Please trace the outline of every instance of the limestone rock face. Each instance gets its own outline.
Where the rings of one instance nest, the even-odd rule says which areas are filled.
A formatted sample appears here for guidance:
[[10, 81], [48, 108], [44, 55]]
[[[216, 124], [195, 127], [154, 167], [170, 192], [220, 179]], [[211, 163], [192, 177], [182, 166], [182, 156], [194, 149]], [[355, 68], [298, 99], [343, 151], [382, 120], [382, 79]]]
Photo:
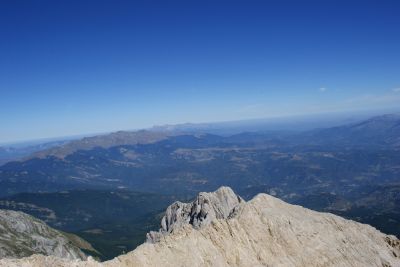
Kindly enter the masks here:
[[[328, 213], [320, 213], [287, 203], [266, 194], [261, 194], [247, 202], [225, 198], [225, 193], [219, 191], [209, 194], [202, 193], [193, 203], [172, 205], [162, 226], [162, 237], [153, 243], [147, 242], [131, 252], [106, 262], [100, 263], [92, 261], [72, 261], [36, 255], [28, 258], [13, 260], [0, 260], [0, 266], [90, 266], [95, 267], [106, 266], [110, 267], [123, 266], [235, 266], [296, 266], [300, 267], [313, 266], [400, 266], [400, 242], [396, 237], [383, 234], [371, 226], [344, 219]], [[216, 206], [218, 202], [230, 205]], [[224, 187], [222, 191], [232, 191]], [[205, 201], [213, 198], [213, 203]]]
[[[46, 255], [52, 255], [63, 258], [72, 259], [86, 259], [85, 254], [70, 240], [68, 236], [48, 226], [43, 222], [31, 216], [21, 212], [6, 210], [0, 210], [0, 258], [17, 258], [24, 257], [39, 253]], [[86, 242], [75, 236], [74, 238], [82, 243]]]
[[217, 219], [227, 219], [230, 217], [234, 216], [235, 212], [239, 209], [240, 205], [245, 202], [241, 197], [235, 194], [231, 188], [227, 187], [220, 187], [217, 191], [210, 193], [206, 193], [204, 192], [200, 193], [192, 203], [175, 202], [167, 208], [165, 215], [162, 219], [161, 224], [161, 229], [157, 232], [151, 232], [147, 234], [147, 242], [153, 243], [159, 241], [163, 236], [179, 229], [186, 225], [192, 225], [193, 228], [198, 229], [208, 225], [213, 221]]

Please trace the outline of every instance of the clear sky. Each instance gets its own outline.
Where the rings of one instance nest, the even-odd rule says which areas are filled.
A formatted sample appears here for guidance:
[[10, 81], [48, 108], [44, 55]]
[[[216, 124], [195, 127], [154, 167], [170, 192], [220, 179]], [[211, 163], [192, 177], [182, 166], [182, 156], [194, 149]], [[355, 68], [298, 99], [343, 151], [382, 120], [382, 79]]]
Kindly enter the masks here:
[[193, 0], [177, 1], [85, 1], [3, 0], [0, 4], [0, 142], [147, 127], [156, 124], [215, 121], [348, 110], [383, 108], [400, 106], [400, 1], [370, 1], [366, 0], [320, 1], [250, 1], [197, 1]]

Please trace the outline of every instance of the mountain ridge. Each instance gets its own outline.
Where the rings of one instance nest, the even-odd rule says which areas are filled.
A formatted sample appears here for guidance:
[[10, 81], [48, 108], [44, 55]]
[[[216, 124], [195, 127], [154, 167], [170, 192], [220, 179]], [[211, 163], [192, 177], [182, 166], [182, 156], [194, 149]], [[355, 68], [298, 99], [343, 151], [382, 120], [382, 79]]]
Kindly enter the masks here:
[[[119, 266], [224, 266], [327, 266], [400, 266], [400, 241], [396, 237], [383, 234], [371, 226], [344, 219], [332, 214], [312, 211], [299, 206], [288, 204], [267, 194], [259, 194], [248, 202], [241, 202], [234, 215], [227, 218], [216, 218], [196, 229], [189, 221], [179, 222], [178, 227], [155, 242], [143, 244], [133, 251], [109, 261], [101, 263], [92, 260], [86, 261], [77, 260], [73, 261], [37, 255], [22, 259], [14, 259], [0, 260], [0, 265], [9, 267], [20, 266], [34, 267], [39, 266], [84, 266], [95, 267], [106, 266], [110, 267]], [[199, 204], [196, 208], [184, 211], [180, 209], [173, 209], [175, 215], [192, 213], [199, 210], [204, 219], [210, 210], [205, 206], [222, 205], [226, 205], [229, 201], [211, 203], [207, 200], [227, 199], [237, 196], [231, 194], [230, 190], [223, 189], [220, 197], [216, 197], [216, 193], [199, 194], [193, 202]], [[213, 207], [219, 209], [229, 209], [228, 205], [223, 207], [219, 206]]]
[[43, 158], [47, 157], [52, 156], [59, 158], [64, 158], [69, 155], [77, 151], [82, 150], [89, 150], [98, 147], [105, 148], [109, 148], [115, 146], [125, 145], [146, 144], [152, 143], [163, 140], [169, 136], [173, 136], [173, 133], [159, 132], [144, 130], [139, 130], [137, 131], [119, 131], [107, 134], [85, 137], [81, 139], [75, 140], [70, 141], [60, 146], [33, 153], [28, 159], [34, 157]]
[[24, 257], [39, 253], [46, 255], [51, 255], [72, 260], [77, 259], [87, 259], [86, 254], [80, 249], [84, 249], [95, 252], [91, 245], [77, 236], [61, 232], [48, 226], [42, 221], [22, 212], [0, 209], [0, 258], [20, 257]]
[[386, 114], [369, 118], [369, 119], [354, 123], [333, 127], [332, 128], [318, 129], [305, 133], [306, 141], [312, 144], [314, 143], [319, 144], [322, 142], [331, 144], [337, 146], [359, 147], [368, 145], [372, 148], [376, 147], [383, 148], [392, 147], [396, 149], [400, 149], [400, 114], [395, 113], [393, 114]]

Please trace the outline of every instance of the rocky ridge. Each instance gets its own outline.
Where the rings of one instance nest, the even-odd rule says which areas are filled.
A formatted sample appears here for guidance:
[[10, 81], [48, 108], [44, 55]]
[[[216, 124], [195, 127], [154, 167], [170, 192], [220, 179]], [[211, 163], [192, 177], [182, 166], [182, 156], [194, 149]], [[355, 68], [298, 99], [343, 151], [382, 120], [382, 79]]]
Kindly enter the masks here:
[[156, 232], [152, 231], [147, 234], [147, 242], [154, 243], [159, 241], [164, 236], [189, 224], [195, 229], [199, 229], [208, 225], [215, 220], [232, 218], [240, 207], [245, 202], [242, 198], [234, 193], [232, 189], [228, 187], [222, 187], [212, 193], [201, 192], [193, 202], [189, 203], [184, 203], [177, 201], [168, 207], [163, 218], [162, 218], [160, 231]]
[[165, 139], [175, 134], [171, 133], [159, 132], [143, 130], [137, 131], [122, 131], [114, 132], [109, 134], [99, 135], [88, 137], [83, 138], [78, 140], [74, 140], [66, 143], [60, 146], [54, 147], [40, 151], [36, 152], [26, 159], [31, 159], [36, 157], [43, 158], [51, 156], [59, 158], [64, 158], [69, 155], [79, 150], [89, 150], [98, 147], [105, 148], [109, 148], [115, 146], [127, 145], [146, 144], [154, 143]]
[[43, 222], [31, 216], [21, 212], [6, 210], [0, 210], [0, 258], [21, 258], [36, 254], [52, 255], [58, 257], [72, 260], [75, 259], [85, 259], [88, 257], [81, 251], [80, 246], [82, 246], [89, 250], [95, 250], [87, 242], [74, 235], [69, 235], [56, 230], [48, 226]]
[[110, 266], [275, 266], [400, 266], [400, 242], [396, 237], [383, 234], [371, 226], [344, 219], [328, 213], [320, 213], [298, 206], [288, 204], [267, 194], [260, 194], [246, 203], [234, 194], [230, 188], [221, 188], [213, 193], [202, 193], [191, 203], [175, 203], [168, 208], [159, 232], [149, 234], [147, 242], [131, 252], [101, 264], [90, 259], [86, 261], [61, 259], [39, 255], [35, 255], [28, 258], [12, 260], [0, 260], [0, 266]]

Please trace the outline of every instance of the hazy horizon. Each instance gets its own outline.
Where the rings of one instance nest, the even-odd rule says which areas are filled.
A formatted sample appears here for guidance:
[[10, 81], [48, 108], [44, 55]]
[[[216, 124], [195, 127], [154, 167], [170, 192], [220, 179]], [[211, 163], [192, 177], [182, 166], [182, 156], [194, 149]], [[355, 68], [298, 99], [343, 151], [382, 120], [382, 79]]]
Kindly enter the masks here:
[[0, 146], [22, 146], [58, 141], [70, 140], [99, 135], [104, 135], [119, 131], [129, 131], [148, 130], [157, 127], [176, 126], [188, 124], [198, 125], [205, 124], [214, 124], [216, 125], [226, 123], [259, 121], [264, 120], [267, 122], [275, 122], [282, 120], [283, 125], [293, 122], [298, 121], [301, 123], [308, 120], [316, 121], [325, 117], [331, 120], [336, 119], [339, 123], [336, 124], [339, 125], [346, 124], [346, 119], [362, 120], [370, 117], [388, 114], [400, 114], [400, 108], [388, 108], [386, 109], [364, 110], [329, 112], [285, 115], [281, 116], [261, 117], [244, 119], [220, 121], [205, 121], [195, 122], [189, 121], [166, 124], [155, 124], [140, 128], [134, 128], [114, 129], [109, 131], [85, 133], [78, 133], [69, 135], [55, 136], [44, 136], [38, 138], [28, 139], [14, 140], [3, 142], [0, 139]]
[[8, 1], [0, 3], [0, 22], [7, 27], [0, 28], [0, 34], [5, 41], [0, 43], [0, 86], [1, 90], [0, 105], [1, 122], [0, 144], [28, 140], [146, 128], [154, 125], [227, 121], [272, 117], [337, 112], [354, 112], [366, 110], [397, 110], [400, 106], [400, 27], [400, 4], [396, 1], [363, 1], [361, 6], [357, 1], [245, 1], [204, 1], [200, 3], [189, 1], [156, 1], [141, 3], [129, 1]]

